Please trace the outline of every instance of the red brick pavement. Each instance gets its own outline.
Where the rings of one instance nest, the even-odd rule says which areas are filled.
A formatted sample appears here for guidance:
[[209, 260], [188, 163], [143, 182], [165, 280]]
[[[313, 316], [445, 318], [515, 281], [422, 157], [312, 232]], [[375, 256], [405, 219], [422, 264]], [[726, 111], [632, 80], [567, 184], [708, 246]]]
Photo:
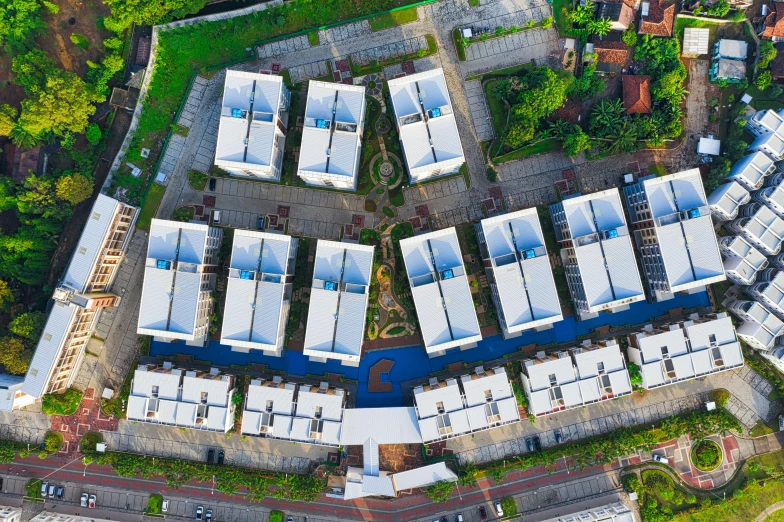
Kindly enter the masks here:
[[63, 434], [64, 444], [59, 453], [69, 455], [77, 453], [82, 436], [89, 431], [116, 431], [118, 427], [118, 419], [105, 416], [101, 410], [99, 397], [95, 397], [94, 388], [88, 388], [85, 393], [80, 404], [75, 413], [69, 416], [59, 415], [52, 415], [51, 420], [52, 430], [57, 431]]

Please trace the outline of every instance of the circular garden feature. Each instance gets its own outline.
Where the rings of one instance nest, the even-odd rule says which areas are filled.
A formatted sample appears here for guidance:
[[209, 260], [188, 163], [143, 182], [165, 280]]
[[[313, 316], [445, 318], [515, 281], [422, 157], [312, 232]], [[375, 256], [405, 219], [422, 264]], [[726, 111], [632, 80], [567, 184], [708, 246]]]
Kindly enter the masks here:
[[699, 440], [692, 448], [691, 455], [692, 462], [698, 470], [707, 472], [712, 471], [719, 467], [723, 460], [723, 454], [721, 449], [715, 441], [708, 439]]

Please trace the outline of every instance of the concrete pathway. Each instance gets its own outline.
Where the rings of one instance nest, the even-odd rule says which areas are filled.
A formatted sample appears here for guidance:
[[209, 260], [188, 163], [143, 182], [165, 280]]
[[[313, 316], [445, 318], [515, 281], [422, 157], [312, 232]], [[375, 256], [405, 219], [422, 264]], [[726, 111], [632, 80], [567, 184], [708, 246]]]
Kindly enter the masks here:
[[784, 501], [775, 503], [768, 507], [759, 515], [754, 519], [754, 522], [763, 522], [770, 516], [777, 511], [784, 509]]

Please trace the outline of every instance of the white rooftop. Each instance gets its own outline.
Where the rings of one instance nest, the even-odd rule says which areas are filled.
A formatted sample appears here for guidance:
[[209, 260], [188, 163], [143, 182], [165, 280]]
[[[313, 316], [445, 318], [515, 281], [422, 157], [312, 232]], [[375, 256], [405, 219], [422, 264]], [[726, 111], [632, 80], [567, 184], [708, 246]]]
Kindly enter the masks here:
[[290, 236], [238, 229], [234, 234], [221, 339], [222, 344], [254, 349], [277, 351], [279, 344], [279, 340], [285, 331], [283, 302], [285, 293], [287, 267], [293, 248], [293, 242]]
[[717, 43], [718, 50], [718, 54], [723, 57], [744, 60], [747, 58], [748, 50], [748, 46], [747, 42], [743, 40], [722, 39]]
[[422, 443], [422, 437], [419, 430], [416, 408], [412, 407], [387, 407], [385, 408], [350, 408], [344, 410], [340, 444], [345, 446], [364, 444], [368, 439], [372, 439], [378, 444], [407, 444]]
[[784, 136], [777, 131], [764, 134], [756, 138], [749, 147], [750, 150], [759, 150], [761, 149], [774, 155], [779, 159], [784, 153]]
[[361, 354], [366, 318], [366, 314], [374, 251], [374, 246], [319, 240], [317, 245], [304, 348], [304, 355], [358, 361]]
[[697, 150], [698, 154], [703, 154], [716, 156], [720, 156], [720, 141], [716, 139], [707, 137], [701, 137], [699, 141]]
[[708, 196], [708, 204], [715, 207], [721, 211], [723, 219], [733, 219], [737, 214], [738, 208], [749, 201], [751, 195], [745, 187], [736, 181], [731, 182], [720, 185]]
[[359, 160], [358, 149], [365, 106], [365, 87], [311, 80], [309, 83], [298, 169], [304, 171], [353, 178]]
[[696, 28], [688, 27], [684, 30], [683, 45], [683, 54], [695, 56], [709, 53], [709, 28]]
[[536, 208], [528, 209], [482, 220], [481, 225], [490, 258], [493, 264], [493, 272], [504, 319], [510, 332], [520, 331], [555, 322], [563, 319], [559, 300]]
[[454, 227], [401, 240], [400, 245], [426, 349], [429, 353], [481, 341], [481, 334], [470, 290], [466, 276], [461, 252], [456, 232]]
[[574, 249], [588, 304], [591, 307], [609, 304], [616, 301], [644, 299], [644, 294], [618, 191], [614, 188], [595, 193], [566, 199], [562, 202], [574, 245]]
[[[758, 151], [745, 156], [733, 165], [727, 177], [729, 179], [735, 179], [740, 183], [748, 190], [755, 190], [774, 163], [773, 159], [764, 152]], [[737, 191], [738, 197], [742, 197], [741, 193]]]
[[782, 239], [784, 239], [784, 221], [774, 213], [771, 209], [764, 205], [759, 205], [759, 207], [746, 221], [742, 228], [747, 234], [761, 242], [765, 247], [760, 249], [764, 253], [775, 254], [780, 250]]
[[731, 236], [729, 241], [725, 242], [724, 245], [728, 252], [731, 252], [735, 256], [728, 256], [724, 261], [725, 270], [731, 270], [737, 272], [739, 276], [746, 280], [752, 280], [758, 270], [763, 269], [767, 262], [767, 258], [761, 253], [744, 238], [741, 236]]
[[282, 76], [267, 75], [243, 71], [227, 70], [225, 82], [216, 149], [216, 165], [237, 168], [263, 166], [267, 167], [271, 165], [275, 141], [275, 134], [284, 86]]
[[178, 334], [185, 336], [194, 334], [197, 314], [198, 298], [201, 291], [201, 274], [198, 266], [203, 264], [209, 228], [207, 225], [153, 219], [150, 227], [147, 257], [139, 314], [138, 327], [139, 333], [150, 335], [163, 334], [167, 337], [174, 337]]
[[704, 191], [699, 170], [692, 169], [669, 175], [647, 179], [642, 182], [646, 193], [659, 242], [659, 247], [664, 266], [665, 275], [671, 292], [676, 292], [690, 288], [698, 284], [711, 284], [725, 279], [722, 261]]
[[336, 446], [340, 444], [341, 423], [344, 398], [344, 389], [331, 389], [327, 392], [319, 392], [317, 388], [299, 384], [295, 417], [292, 422], [291, 435], [292, 440]]
[[281, 382], [253, 380], [249, 385], [242, 420], [242, 434], [257, 435], [263, 434], [278, 438], [289, 439], [294, 412], [294, 401], [296, 390], [296, 385], [292, 383], [285, 383]]
[[461, 164], [465, 161], [456, 122], [442, 68], [432, 70], [389, 80], [388, 85], [393, 106], [400, 128], [400, 135], [407, 164], [413, 178], [420, 171], [427, 172], [440, 168], [451, 167]]

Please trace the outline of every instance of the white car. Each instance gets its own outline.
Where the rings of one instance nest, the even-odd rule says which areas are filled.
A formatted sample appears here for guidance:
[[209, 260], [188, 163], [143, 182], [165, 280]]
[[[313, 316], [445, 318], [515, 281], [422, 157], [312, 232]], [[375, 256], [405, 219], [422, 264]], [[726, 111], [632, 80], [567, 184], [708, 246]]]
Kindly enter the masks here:
[[498, 502], [495, 502], [494, 506], [498, 517], [503, 517], [504, 515], [503, 508], [502, 510], [501, 503], [497, 501]]
[[96, 494], [95, 496], [94, 494], [89, 496], [89, 503], [88, 507], [91, 509], [94, 509], [96, 504]]
[[668, 464], [669, 464], [669, 458], [663, 455], [654, 455], [653, 457], [654, 461], [661, 463]]
[[169, 499], [165, 499], [162, 504], [162, 508], [161, 509], [164, 513], [168, 512], [169, 503]]
[[88, 507], [88, 495], [87, 493], [83, 493], [81, 496], [80, 503], [81, 507], [85, 507], [84, 508]]

